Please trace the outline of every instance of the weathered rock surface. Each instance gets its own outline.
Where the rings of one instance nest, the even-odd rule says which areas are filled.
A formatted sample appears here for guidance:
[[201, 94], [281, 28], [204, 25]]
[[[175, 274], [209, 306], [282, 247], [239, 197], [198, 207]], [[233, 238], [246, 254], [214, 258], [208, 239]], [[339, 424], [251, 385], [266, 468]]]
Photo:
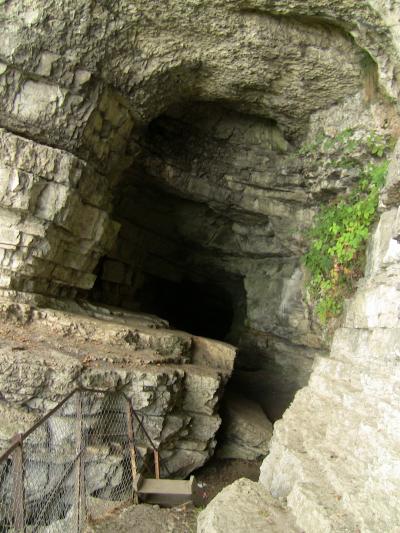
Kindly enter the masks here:
[[131, 506], [102, 520], [100, 520], [88, 526], [85, 531], [87, 533], [114, 533], [117, 531], [120, 533], [131, 533], [133, 530], [136, 533], [190, 533], [195, 532], [196, 525], [196, 509], [189, 513], [182, 512], [178, 507], [174, 513], [169, 509], [164, 509], [157, 506], [145, 504], [138, 504], [140, 505]]
[[242, 478], [222, 490], [199, 515], [197, 533], [246, 533], [250, 532], [259, 533], [293, 533], [300, 532], [287, 512], [283, 504], [271, 497], [261, 484]]
[[[0, 403], [0, 417], [1, 421], [0, 432], [0, 453], [6, 449], [10, 444], [11, 439], [15, 436], [16, 433], [22, 433], [28, 430], [37, 421], [38, 416], [25, 409], [12, 405], [3, 400]], [[40, 431], [35, 435], [37, 435], [39, 442], [44, 440], [45, 436]]]
[[[336, 335], [332, 357], [328, 359], [304, 295], [305, 274], [298, 259], [304, 248], [304, 235], [318, 206], [346, 190], [357, 177], [348, 169], [338, 172], [330, 152], [315, 167], [297, 151], [304, 142], [313, 142], [320, 130], [333, 136], [345, 127], [399, 134], [398, 108], [400, 59], [398, 0], [254, 0], [158, 1], [8, 0], [0, 5], [0, 288], [6, 298], [50, 307], [60, 304], [60, 298], [82, 296], [125, 307], [170, 304], [177, 289], [187, 280], [223, 290], [227, 301], [209, 310], [195, 309], [202, 320], [227, 313], [232, 343], [240, 345], [237, 378], [277, 419], [298, 389], [306, 384], [316, 361], [309, 387], [300, 393], [282, 422], [278, 423], [262, 479], [274, 494], [284, 495], [301, 528], [310, 531], [392, 531], [398, 522], [398, 395], [398, 240], [398, 149], [381, 205], [392, 210], [383, 215], [371, 252], [368, 276], [348, 309], [345, 323]], [[219, 420], [216, 411], [221, 388], [230, 367], [218, 345], [215, 362], [209, 346], [197, 351], [195, 337], [165, 330], [161, 323], [109, 313], [98, 316], [76, 306], [74, 316], [46, 310], [41, 315], [59, 341], [58, 348], [38, 339], [24, 351], [3, 337], [2, 387], [5, 400], [23, 408], [46, 409], [78, 382], [111, 390], [124, 387], [144, 411], [154, 414], [153, 438], [162, 440], [173, 472], [185, 472], [190, 461], [200, 465], [211, 452]], [[28, 307], [16, 309], [23, 318], [36, 319], [40, 314]], [[87, 340], [99, 345], [95, 353], [85, 353]], [[40, 335], [32, 324], [29, 335]]]
[[307, 532], [361, 531], [371, 533], [398, 531], [400, 520], [398, 496], [400, 490], [399, 453], [399, 319], [398, 299], [399, 265], [399, 245], [398, 209], [392, 209], [383, 213], [371, 243], [368, 260], [367, 277], [362, 281], [354, 298], [349, 302], [343, 326], [335, 332], [330, 358], [317, 359], [308, 386], [297, 393], [294, 401], [281, 421], [276, 422], [269, 455], [262, 464], [260, 482], [276, 497], [284, 497], [300, 528]]
[[[144, 424], [154, 443], [159, 447], [161, 456], [165, 461], [162, 468], [174, 475], [185, 476], [203, 464], [213, 453], [216, 443], [215, 436], [221, 421], [218, 410], [224, 387], [232, 371], [236, 350], [228, 344], [194, 337], [167, 328], [167, 323], [154, 317], [87, 305], [88, 312], [82, 307], [79, 314], [47, 309], [36, 311], [36, 318], [23, 325], [4, 321], [1, 326], [3, 333], [0, 348], [0, 390], [3, 398], [0, 408], [5, 418], [0, 437], [2, 444], [19, 430], [26, 429], [39, 414], [47, 411], [78, 386], [111, 392], [120, 391], [132, 400], [135, 409], [144, 416]], [[75, 427], [73, 418], [69, 412], [52, 418], [49, 427], [51, 438], [50, 446], [61, 448], [72, 443]], [[23, 314], [23, 305], [14, 308], [4, 305], [14, 317]], [[201, 366], [203, 344], [206, 348], [207, 366]], [[100, 399], [91, 408], [94, 415], [102, 406]], [[194, 345], [198, 361], [192, 364], [191, 358]], [[105, 462], [114, 460], [105, 449]], [[217, 359], [212, 358], [214, 345]], [[86, 470], [90, 479], [90, 464]], [[95, 453], [94, 461], [101, 462]], [[96, 467], [96, 480], [100, 476]]]
[[[397, 5], [375, 0], [336, 2], [241, 1], [169, 2], [168, 7], [152, 0], [86, 3], [79, 1], [8, 0], [1, 9], [0, 118], [0, 286], [13, 299], [20, 292], [59, 297], [90, 291], [97, 280], [93, 295], [100, 301], [132, 308], [139, 300], [137, 291], [157, 277], [178, 283], [186, 279], [222, 285], [234, 303], [231, 341], [241, 346], [239, 361], [244, 380], [256, 378], [255, 396], [278, 417], [297, 389], [306, 384], [314, 356], [324, 354], [319, 337], [311, 327], [309, 310], [302, 300], [304, 281], [298, 258], [304, 246], [302, 235], [322, 198], [344, 187], [332, 175], [320, 182], [302, 168], [295, 151], [308, 134], [311, 141], [322, 127], [332, 136], [344, 127], [392, 128], [396, 121], [396, 109], [386, 97], [397, 98], [399, 59]], [[247, 364], [258, 347], [257, 361]]]
[[223, 421], [219, 441], [221, 443], [217, 452], [219, 457], [224, 458], [233, 458], [250, 460], [254, 460], [267, 455], [269, 448], [269, 443], [272, 436], [272, 425], [259, 405], [238, 394], [230, 393], [226, 393], [224, 396], [221, 413]]

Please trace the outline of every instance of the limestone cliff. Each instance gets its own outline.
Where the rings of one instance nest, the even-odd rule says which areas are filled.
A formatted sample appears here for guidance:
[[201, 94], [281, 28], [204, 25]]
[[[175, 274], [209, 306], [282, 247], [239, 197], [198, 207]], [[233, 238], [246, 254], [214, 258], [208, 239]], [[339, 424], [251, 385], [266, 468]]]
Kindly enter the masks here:
[[71, 297], [96, 285], [93, 296], [101, 301], [130, 307], [138, 302], [138, 289], [154, 284], [154, 278], [180, 283], [184, 279], [221, 286], [232, 303], [231, 341], [240, 344], [240, 382], [254, 389], [256, 397], [273, 416], [278, 416], [300, 386], [306, 383], [314, 356], [322, 353], [321, 341], [310, 325], [309, 310], [303, 300], [303, 275], [297, 258], [304, 248], [302, 237], [320, 200], [310, 190], [305, 173], [288, 157], [304, 139], [322, 127], [328, 132], [361, 124], [378, 127], [391, 125], [395, 112], [387, 100], [397, 98], [398, 41], [394, 7], [388, 2], [301, 2], [267, 1], [147, 2], [56, 2], [9, 0], [1, 4], [0, 124], [4, 129], [1, 134], [1, 199], [2, 241], [1, 286], [4, 290]]
[[[355, 297], [348, 303], [343, 326], [336, 331], [329, 359], [316, 359], [308, 386], [298, 392], [292, 404], [281, 420], [275, 424], [269, 455], [262, 465], [260, 480], [274, 496], [286, 498], [299, 526], [306, 531], [397, 531], [400, 520], [398, 501], [399, 488], [399, 444], [398, 435], [399, 413], [399, 319], [398, 306], [399, 246], [398, 208], [392, 208], [383, 213], [372, 239], [368, 256], [367, 275], [360, 285]], [[398, 147], [392, 161], [388, 182], [393, 186], [399, 183]]]
[[[343, 129], [374, 130], [398, 136], [399, 56], [399, 2], [395, 0], [204, 0], [138, 0], [84, 1], [4, 0], [0, 2], [0, 282], [3, 299], [69, 310], [77, 297], [127, 308], [157, 313], [177, 327], [207, 328], [200, 334], [225, 337], [239, 346], [234, 382], [258, 400], [273, 418], [279, 417], [298, 389], [307, 384], [315, 360], [309, 388], [303, 389], [277, 427], [262, 479], [274, 493], [288, 496], [294, 513], [328, 506], [333, 512], [322, 515], [317, 529], [378, 531], [378, 520], [395, 521], [395, 481], [388, 475], [383, 487], [378, 478], [395, 465], [396, 438], [383, 437], [381, 449], [390, 446], [384, 458], [372, 445], [366, 462], [327, 464], [328, 501], [316, 501], [322, 487], [307, 472], [318, 464], [306, 454], [335, 430], [338, 449], [331, 453], [358, 452], [345, 423], [364, 431], [369, 416], [378, 416], [366, 400], [366, 391], [380, 399], [379, 416], [394, 425], [398, 415], [395, 352], [388, 343], [396, 341], [397, 234], [393, 222], [399, 199], [395, 158], [381, 210], [388, 208], [376, 234], [367, 277], [347, 311], [344, 327], [337, 332], [330, 359], [304, 291], [305, 275], [300, 258], [306, 247], [305, 235], [319, 206], [335, 197], [357, 178], [349, 172], [338, 173], [328, 165], [329, 156], [313, 169], [301, 155], [300, 146], [313, 142], [319, 133], [333, 136]], [[364, 484], [369, 463], [376, 458], [378, 466], [361, 490], [354, 478]], [[377, 503], [369, 515], [365, 500], [372, 490]], [[339, 505], [345, 505], [342, 523], [334, 520]], [[375, 423], [366, 439], [378, 442]], [[392, 387], [391, 397], [379, 396], [386, 387]], [[281, 467], [290, 469], [290, 476], [276, 474]], [[303, 521], [300, 526], [311, 532], [313, 526]], [[61, 312], [53, 323], [64, 323]], [[342, 470], [349, 478], [336, 477]]]

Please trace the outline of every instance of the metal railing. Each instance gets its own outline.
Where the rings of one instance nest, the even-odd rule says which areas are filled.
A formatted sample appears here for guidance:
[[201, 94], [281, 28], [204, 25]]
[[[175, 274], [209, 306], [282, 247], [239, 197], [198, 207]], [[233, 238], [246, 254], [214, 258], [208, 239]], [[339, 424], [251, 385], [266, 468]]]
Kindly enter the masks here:
[[81, 532], [90, 520], [97, 518], [111, 509], [130, 501], [136, 501], [135, 480], [137, 474], [148, 470], [155, 478], [160, 478], [160, 460], [158, 448], [144, 425], [145, 416], [134, 409], [131, 400], [122, 392], [107, 392], [91, 389], [77, 389], [72, 392], [25, 432], [14, 436], [8, 449], [0, 455], [0, 532], [34, 533]]

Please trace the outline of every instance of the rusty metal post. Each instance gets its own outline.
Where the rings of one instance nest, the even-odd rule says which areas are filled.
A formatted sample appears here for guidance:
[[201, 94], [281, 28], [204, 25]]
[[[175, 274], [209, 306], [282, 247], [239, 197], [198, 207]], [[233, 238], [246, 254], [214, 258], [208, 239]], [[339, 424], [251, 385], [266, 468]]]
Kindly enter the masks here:
[[75, 485], [75, 520], [76, 532], [80, 532], [83, 531], [85, 521], [86, 505], [85, 485], [84, 478], [84, 452], [82, 444], [83, 430], [82, 407], [82, 401], [81, 392], [77, 390], [76, 395], [76, 449], [77, 457], [76, 462]]
[[137, 474], [137, 465], [136, 450], [134, 442], [133, 420], [132, 411], [132, 407], [130, 399], [126, 399], [127, 428], [130, 456], [131, 467], [132, 481], [132, 493], [133, 499], [135, 504], [138, 503], [138, 495], [135, 489], [135, 485]]
[[21, 435], [17, 434], [13, 439], [13, 443], [18, 443], [13, 453], [13, 503], [12, 501], [13, 509], [14, 528], [17, 533], [25, 533], [25, 494], [24, 487], [23, 440]]
[[160, 479], [160, 466], [159, 453], [157, 449], [154, 449], [153, 451], [154, 455], [154, 459], [155, 475], [156, 479]]

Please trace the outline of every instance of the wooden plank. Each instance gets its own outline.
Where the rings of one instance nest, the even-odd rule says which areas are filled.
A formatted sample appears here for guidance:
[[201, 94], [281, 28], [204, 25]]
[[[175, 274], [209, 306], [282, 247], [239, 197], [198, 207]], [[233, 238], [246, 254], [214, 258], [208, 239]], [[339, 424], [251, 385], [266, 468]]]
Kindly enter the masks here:
[[139, 490], [139, 494], [143, 495], [146, 494], [179, 495], [186, 495], [191, 496], [192, 492], [192, 485], [191, 481], [180, 480], [158, 479], [144, 479], [142, 484]]

